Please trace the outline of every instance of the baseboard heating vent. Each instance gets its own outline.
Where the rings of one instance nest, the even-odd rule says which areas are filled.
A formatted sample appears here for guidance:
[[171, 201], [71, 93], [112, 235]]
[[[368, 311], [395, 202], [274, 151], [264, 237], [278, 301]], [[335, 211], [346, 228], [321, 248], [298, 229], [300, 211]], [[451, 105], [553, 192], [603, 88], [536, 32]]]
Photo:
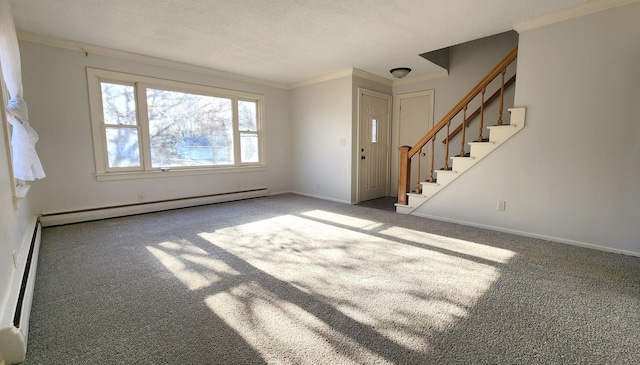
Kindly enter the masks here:
[[264, 197], [268, 195], [268, 190], [265, 186], [253, 189], [198, 196], [137, 203], [72, 211], [52, 213], [43, 213], [40, 218], [40, 223], [45, 227], [111, 218], [176, 209], [192, 207], [217, 203]]
[[41, 227], [36, 218], [32, 218], [33, 234], [29, 243], [25, 242], [18, 262], [19, 264], [12, 282], [5, 311], [2, 315], [0, 322], [0, 362], [9, 365], [24, 361], [26, 355], [29, 321], [33, 296], [41, 236]]

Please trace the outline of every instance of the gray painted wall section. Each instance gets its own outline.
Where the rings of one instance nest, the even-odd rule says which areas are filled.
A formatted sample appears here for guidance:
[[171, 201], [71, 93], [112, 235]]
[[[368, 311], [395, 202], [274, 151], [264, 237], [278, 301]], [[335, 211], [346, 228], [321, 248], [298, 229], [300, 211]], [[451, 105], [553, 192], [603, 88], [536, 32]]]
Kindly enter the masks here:
[[[546, 237], [573, 244], [599, 247], [604, 250], [640, 254], [640, 87], [640, 21], [640, 3], [630, 5], [524, 32], [520, 36], [515, 105], [527, 107], [526, 125], [524, 129], [421, 208], [420, 214]], [[506, 200], [506, 212], [496, 211], [497, 199]]]

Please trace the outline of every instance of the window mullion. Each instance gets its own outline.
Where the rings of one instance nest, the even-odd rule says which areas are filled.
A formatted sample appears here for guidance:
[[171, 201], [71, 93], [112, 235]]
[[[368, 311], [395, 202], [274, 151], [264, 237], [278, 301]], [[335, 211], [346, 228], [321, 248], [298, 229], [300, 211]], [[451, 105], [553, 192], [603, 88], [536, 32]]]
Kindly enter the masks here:
[[139, 120], [138, 127], [141, 131], [141, 140], [140, 147], [144, 170], [148, 171], [152, 169], [149, 123], [148, 114], [149, 116], [148, 109], [146, 87], [143, 83], [136, 83], [136, 87], [138, 122]]
[[234, 149], [234, 165], [241, 165], [241, 148], [240, 142], [239, 119], [239, 114], [238, 109], [239, 111], [238, 105], [239, 99], [236, 97], [232, 97], [232, 109], [233, 129], [234, 143], [233, 141]]

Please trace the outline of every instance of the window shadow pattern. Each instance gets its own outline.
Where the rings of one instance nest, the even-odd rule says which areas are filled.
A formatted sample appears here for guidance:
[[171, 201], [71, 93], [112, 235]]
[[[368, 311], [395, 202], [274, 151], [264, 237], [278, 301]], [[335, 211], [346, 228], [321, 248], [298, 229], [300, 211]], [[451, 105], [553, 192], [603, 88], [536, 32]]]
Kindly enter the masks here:
[[152, 363], [173, 362], [223, 364], [346, 364], [507, 363], [623, 363], [638, 355], [640, 311], [639, 259], [456, 225], [291, 195], [286, 195], [231, 203], [45, 229], [38, 271], [27, 363]]

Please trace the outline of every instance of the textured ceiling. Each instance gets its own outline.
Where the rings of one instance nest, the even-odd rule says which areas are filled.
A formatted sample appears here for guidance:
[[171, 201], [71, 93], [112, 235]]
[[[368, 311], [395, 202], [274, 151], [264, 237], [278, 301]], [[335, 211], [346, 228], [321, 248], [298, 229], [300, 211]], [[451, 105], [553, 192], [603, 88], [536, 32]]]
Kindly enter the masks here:
[[510, 30], [512, 24], [588, 2], [581, 0], [289, 0], [10, 0], [16, 27], [20, 31], [80, 42], [287, 84], [301, 81], [354, 67], [390, 79], [389, 69], [402, 66], [412, 67], [413, 71], [408, 77], [418, 77], [441, 69], [418, 56], [423, 53]]

